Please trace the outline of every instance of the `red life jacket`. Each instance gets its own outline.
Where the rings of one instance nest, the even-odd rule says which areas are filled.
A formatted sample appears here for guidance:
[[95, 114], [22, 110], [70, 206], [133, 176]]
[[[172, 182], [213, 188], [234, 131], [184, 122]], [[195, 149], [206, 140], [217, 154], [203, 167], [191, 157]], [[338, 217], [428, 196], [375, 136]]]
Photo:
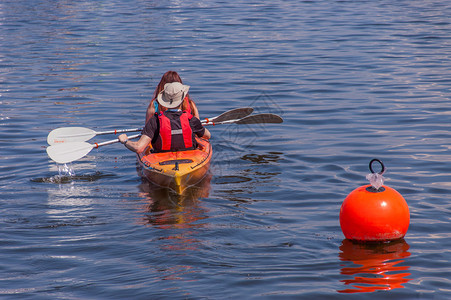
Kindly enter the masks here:
[[[189, 122], [192, 116], [189, 112], [183, 111], [180, 118], [181, 129], [172, 129], [171, 121], [165, 114], [160, 112], [158, 115], [159, 125], [159, 134], [161, 138], [162, 144], [161, 151], [165, 151], [186, 150], [194, 148], [193, 141], [193, 132]], [[184, 149], [178, 149], [174, 148], [173, 143], [173, 139], [175, 135], [180, 135], [181, 133], [183, 137]]]

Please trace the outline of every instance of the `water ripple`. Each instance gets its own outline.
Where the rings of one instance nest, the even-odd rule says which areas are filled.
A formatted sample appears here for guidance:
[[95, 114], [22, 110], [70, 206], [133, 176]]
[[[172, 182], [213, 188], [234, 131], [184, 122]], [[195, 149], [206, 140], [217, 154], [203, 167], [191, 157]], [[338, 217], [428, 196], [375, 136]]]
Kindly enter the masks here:
[[[344, 293], [359, 293], [359, 297], [375, 298], [384, 290], [384, 297], [400, 299], [450, 298], [450, 234], [448, 230], [451, 158], [449, 141], [451, 106], [450, 81], [450, 1], [247, 1], [220, 2], [192, 1], [157, 2], [153, 1], [55, 1], [3, 0], [0, 5], [0, 39], [4, 46], [0, 54], [0, 186], [1, 192], [0, 268], [3, 272], [0, 296], [27, 298], [205, 298], [280, 298], [343, 298]], [[47, 134], [57, 127], [81, 126], [100, 131], [143, 126], [147, 105], [162, 74], [170, 69], [180, 72], [203, 117], [212, 117], [232, 108], [253, 106], [256, 113], [271, 112], [283, 116], [284, 124], [211, 126], [214, 154], [209, 177], [180, 196], [141, 180], [135, 155], [119, 144], [98, 148], [71, 166], [75, 174], [63, 175], [45, 153]], [[398, 190], [410, 205], [411, 223], [405, 240], [381, 245], [356, 245], [343, 239], [338, 219], [340, 205], [348, 193], [367, 182], [368, 162], [377, 157], [387, 165], [386, 184]], [[99, 135], [89, 142], [104, 141]]]

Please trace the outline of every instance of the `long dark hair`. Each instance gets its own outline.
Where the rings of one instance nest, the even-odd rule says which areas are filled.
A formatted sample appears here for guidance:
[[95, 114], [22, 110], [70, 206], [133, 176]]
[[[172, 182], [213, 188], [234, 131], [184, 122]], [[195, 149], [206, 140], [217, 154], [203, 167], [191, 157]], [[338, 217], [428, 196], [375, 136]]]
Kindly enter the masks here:
[[[163, 91], [165, 83], [179, 82], [183, 84], [182, 80], [178, 73], [174, 71], [167, 71], [162, 77], [154, 92], [153, 97], [151, 100], [151, 102], [156, 100], [157, 97], [160, 92]], [[183, 101], [182, 108], [182, 110], [187, 110], [186, 103], [187, 102]], [[190, 98], [189, 93], [185, 96], [188, 97], [190, 104], [193, 100]]]

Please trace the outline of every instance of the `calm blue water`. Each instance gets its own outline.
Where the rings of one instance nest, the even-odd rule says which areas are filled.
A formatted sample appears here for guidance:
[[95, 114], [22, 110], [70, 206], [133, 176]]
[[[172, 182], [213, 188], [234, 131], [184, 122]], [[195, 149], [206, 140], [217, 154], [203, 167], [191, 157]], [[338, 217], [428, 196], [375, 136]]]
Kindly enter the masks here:
[[[451, 297], [451, 22], [451, 2], [442, 0], [420, 1], [139, 1], [3, 0], [0, 4], [0, 290], [1, 298], [34, 299], [226, 299], [230, 298], [375, 299], [446, 299]], [[286, 120], [281, 125], [212, 126], [214, 154], [210, 176], [182, 197], [149, 185], [138, 176], [136, 156], [118, 143], [97, 149], [72, 165], [76, 175], [59, 179], [57, 166], [46, 156], [46, 137], [53, 128], [79, 125], [99, 131], [143, 126], [146, 108], [158, 80], [166, 70], [179, 71], [203, 117], [212, 117], [235, 107], [252, 106], [258, 112], [274, 112]], [[340, 205], [351, 191], [367, 182], [368, 162], [377, 156], [387, 166], [386, 184], [402, 193], [410, 208], [411, 223], [404, 241], [372, 246], [355, 245], [344, 239], [338, 220]], [[92, 142], [114, 138], [98, 136]]]

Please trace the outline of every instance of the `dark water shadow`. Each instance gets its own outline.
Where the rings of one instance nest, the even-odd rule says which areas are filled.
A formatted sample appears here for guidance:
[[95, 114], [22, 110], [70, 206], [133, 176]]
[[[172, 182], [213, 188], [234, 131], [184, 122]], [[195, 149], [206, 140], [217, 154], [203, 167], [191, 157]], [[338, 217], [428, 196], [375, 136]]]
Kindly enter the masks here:
[[263, 154], [248, 154], [241, 156], [241, 160], [248, 161], [255, 164], [263, 164], [278, 163], [282, 158], [281, 156], [285, 153], [281, 152], [276, 152], [272, 151], [274, 152], [270, 152]]
[[403, 285], [412, 279], [406, 278], [412, 274], [408, 272], [410, 267], [399, 263], [404, 263], [406, 258], [412, 254], [408, 251], [410, 247], [404, 239], [399, 240], [386, 243], [377, 243], [369, 244], [355, 243], [345, 238], [340, 247], [339, 257], [341, 261], [347, 262], [351, 262], [356, 265], [349, 267], [349, 264], [343, 264], [340, 273], [347, 276], [352, 277], [352, 279], [345, 279], [340, 281], [346, 285], [354, 287], [337, 291], [340, 293], [366, 293], [384, 290], [391, 290], [405, 287]]
[[66, 184], [71, 183], [77, 181], [91, 182], [99, 180], [105, 178], [110, 178], [117, 177], [117, 175], [111, 174], [107, 174], [97, 171], [93, 173], [84, 174], [80, 175], [56, 175], [48, 177], [44, 177], [34, 178], [30, 179], [31, 182], [40, 183], [45, 183]]
[[281, 152], [268, 152], [263, 154], [249, 153], [244, 155], [240, 155], [238, 161], [236, 157], [228, 161], [224, 161], [221, 166], [225, 171], [221, 169], [216, 170], [213, 182], [217, 187], [216, 192], [225, 195], [226, 198], [239, 195], [244, 196], [247, 200], [253, 193], [268, 191], [267, 187], [270, 186], [270, 190], [279, 183], [279, 177], [282, 173], [279, 163], [284, 159]]

